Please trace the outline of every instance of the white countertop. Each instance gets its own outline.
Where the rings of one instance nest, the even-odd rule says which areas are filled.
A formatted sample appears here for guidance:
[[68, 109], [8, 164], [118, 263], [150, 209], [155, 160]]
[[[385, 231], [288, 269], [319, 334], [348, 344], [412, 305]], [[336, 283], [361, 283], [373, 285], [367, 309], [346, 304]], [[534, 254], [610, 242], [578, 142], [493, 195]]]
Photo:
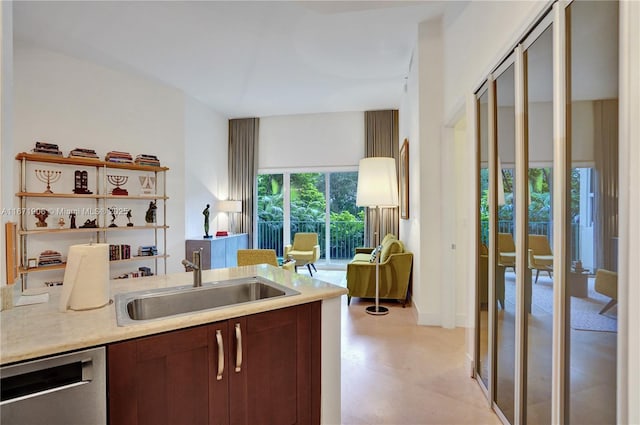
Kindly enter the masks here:
[[[0, 365], [79, 349], [102, 345], [113, 342], [232, 318], [340, 296], [347, 293], [345, 288], [267, 265], [260, 265], [224, 269], [206, 270], [202, 272], [202, 282], [219, 281], [244, 277], [260, 276], [296, 290], [299, 295], [253, 302], [209, 311], [197, 312], [184, 316], [178, 316], [126, 326], [117, 326], [115, 304], [94, 310], [59, 312], [58, 304], [62, 286], [38, 290], [50, 292], [50, 302], [16, 307], [0, 312], [1, 343], [0, 348]], [[186, 285], [191, 285], [193, 274], [189, 272], [132, 279], [111, 280], [111, 299], [116, 293]]]

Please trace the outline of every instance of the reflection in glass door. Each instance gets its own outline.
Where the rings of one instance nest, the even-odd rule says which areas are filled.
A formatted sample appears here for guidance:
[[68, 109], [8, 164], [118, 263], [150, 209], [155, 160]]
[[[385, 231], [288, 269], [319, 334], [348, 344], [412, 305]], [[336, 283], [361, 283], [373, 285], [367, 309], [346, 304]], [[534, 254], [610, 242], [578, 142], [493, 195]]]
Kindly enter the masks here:
[[[510, 423], [545, 424], [554, 422], [570, 424], [616, 424], [618, 257], [618, 50], [618, 1], [594, 2], [577, 0], [568, 4], [554, 3], [552, 14], [542, 18], [514, 50], [519, 79], [514, 82], [514, 65], [509, 57], [496, 67], [495, 93], [489, 89], [488, 107], [481, 87], [477, 97], [479, 227], [478, 240], [476, 374], [503, 420]], [[490, 187], [496, 192], [488, 208], [484, 192]], [[554, 63], [554, 47], [569, 55]], [[488, 275], [483, 268], [483, 253], [488, 252]], [[496, 296], [483, 303], [484, 288]], [[489, 149], [482, 143], [488, 133]], [[498, 165], [487, 173], [487, 164]], [[484, 251], [483, 244], [496, 241]], [[565, 89], [568, 102], [561, 101]]]
[[476, 363], [476, 374], [487, 390], [489, 382], [489, 343], [488, 311], [489, 305], [488, 299], [489, 287], [489, 216], [490, 212], [489, 205], [489, 154], [488, 131], [488, 93], [486, 89], [477, 101], [477, 129], [479, 160], [478, 193], [477, 197], [479, 201], [478, 212], [479, 245], [477, 255], [476, 297]]
[[565, 414], [566, 422], [573, 424], [616, 424], [617, 310], [615, 304], [609, 301], [617, 299], [618, 184], [618, 1], [597, 2], [577, 1], [567, 7], [569, 28], [571, 125], [570, 139], [571, 167], [567, 171], [568, 193], [570, 205], [569, 220], [566, 230], [569, 255], [565, 278], [568, 300], [567, 328], [569, 333], [567, 403]]
[[496, 378], [494, 400], [501, 411], [510, 423], [514, 423], [515, 407], [514, 401], [515, 363], [515, 349], [516, 295], [516, 274], [523, 271], [516, 270], [514, 261], [518, 254], [517, 243], [514, 236], [515, 230], [516, 183], [515, 174], [515, 121], [514, 64], [512, 63], [496, 80], [496, 110], [497, 174], [497, 216], [498, 220], [497, 251], [494, 273], [495, 279], [495, 346], [496, 360], [494, 373]]
[[551, 424], [553, 297], [553, 289], [558, 279], [553, 278], [553, 258], [549, 256], [553, 245], [553, 232], [552, 209], [553, 187], [552, 171], [553, 159], [553, 84], [552, 27], [548, 26], [535, 40], [525, 52], [527, 101], [528, 189], [527, 262], [529, 269], [525, 275], [525, 285], [531, 289], [530, 296], [525, 302], [529, 304], [530, 314], [526, 315], [527, 341], [526, 423], [538, 425]]

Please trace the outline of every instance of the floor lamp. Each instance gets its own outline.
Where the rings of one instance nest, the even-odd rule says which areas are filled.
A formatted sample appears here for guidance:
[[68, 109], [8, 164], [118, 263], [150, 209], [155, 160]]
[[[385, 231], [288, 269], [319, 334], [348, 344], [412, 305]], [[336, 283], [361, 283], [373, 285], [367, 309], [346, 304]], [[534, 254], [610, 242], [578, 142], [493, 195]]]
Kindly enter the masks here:
[[[395, 159], [386, 157], [371, 157], [360, 160], [359, 164], [358, 175], [357, 198], [356, 202], [357, 206], [364, 206], [372, 208], [376, 208], [376, 248], [380, 243], [380, 235], [382, 231], [381, 212], [381, 208], [390, 208], [397, 207], [398, 203], [398, 184], [396, 172], [396, 163]], [[366, 308], [366, 312], [373, 315], [381, 315], [388, 314], [388, 308], [379, 305], [380, 254], [380, 249], [377, 249], [375, 261], [376, 261], [376, 286], [375, 305]]]

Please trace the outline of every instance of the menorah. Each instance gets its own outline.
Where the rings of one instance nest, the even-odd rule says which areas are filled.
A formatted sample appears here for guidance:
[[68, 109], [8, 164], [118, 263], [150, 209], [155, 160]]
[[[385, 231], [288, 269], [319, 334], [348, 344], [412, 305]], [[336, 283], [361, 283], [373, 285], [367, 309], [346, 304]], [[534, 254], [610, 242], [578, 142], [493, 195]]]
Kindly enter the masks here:
[[53, 193], [50, 184], [59, 181], [61, 177], [61, 171], [48, 170], [36, 169], [35, 172], [36, 176], [39, 180], [47, 185], [46, 190], [42, 193]]
[[112, 190], [112, 195], [116, 195], [127, 196], [129, 192], [119, 186], [126, 184], [128, 180], [128, 176], [114, 175], [107, 175], [108, 182], [117, 187]]

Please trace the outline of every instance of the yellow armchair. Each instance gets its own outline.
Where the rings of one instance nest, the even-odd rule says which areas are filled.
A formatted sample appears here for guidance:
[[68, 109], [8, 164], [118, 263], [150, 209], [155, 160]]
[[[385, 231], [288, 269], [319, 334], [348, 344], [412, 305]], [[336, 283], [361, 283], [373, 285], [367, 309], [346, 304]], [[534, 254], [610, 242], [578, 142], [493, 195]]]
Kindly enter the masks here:
[[598, 313], [602, 314], [617, 304], [617, 274], [618, 273], [603, 269], [598, 269], [596, 272], [594, 288], [595, 291], [611, 298], [611, 299]]
[[[412, 268], [413, 254], [405, 251], [404, 244], [393, 235], [389, 234], [383, 239], [381, 246], [380, 265], [379, 299], [394, 299], [401, 300], [404, 306], [408, 299], [408, 290]], [[356, 253], [353, 259], [347, 266], [348, 306], [352, 297], [375, 298], [376, 278], [376, 263], [371, 261], [373, 248], [356, 248]]]
[[506, 268], [511, 267], [515, 270], [516, 247], [511, 233], [498, 233], [498, 252], [499, 250], [498, 264]]
[[307, 233], [299, 232], [294, 235], [293, 245], [289, 244], [284, 247], [284, 257], [287, 258], [291, 257], [296, 261], [295, 266], [296, 271], [298, 266], [302, 266], [306, 265], [311, 276], [312, 276], [311, 266], [316, 273], [317, 271], [314, 263], [320, 258], [320, 247], [318, 241], [318, 233]]
[[553, 267], [553, 254], [548, 240], [545, 235], [536, 235], [530, 234], [528, 241], [529, 245], [528, 256], [529, 269], [536, 270], [535, 282], [536, 284], [541, 270], [547, 271], [550, 278]]
[[[279, 265], [277, 260], [276, 251], [272, 249], [239, 249], [237, 252], [237, 262], [238, 266], [254, 265], [261, 264], [269, 264], [278, 267]], [[282, 268], [286, 270], [294, 271], [294, 263], [283, 263]]]

